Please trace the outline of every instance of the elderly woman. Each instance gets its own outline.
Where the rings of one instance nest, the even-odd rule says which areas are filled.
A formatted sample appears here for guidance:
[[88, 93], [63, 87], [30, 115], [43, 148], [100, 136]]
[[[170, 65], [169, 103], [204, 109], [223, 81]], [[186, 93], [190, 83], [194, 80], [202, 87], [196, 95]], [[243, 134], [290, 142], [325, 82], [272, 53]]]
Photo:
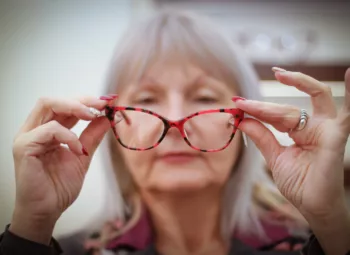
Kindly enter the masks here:
[[[16, 179], [16, 202], [12, 220], [1, 237], [0, 255], [25, 254], [129, 254], [117, 241], [131, 233], [131, 240], [139, 238], [136, 226], [147, 216], [151, 237], [144, 247], [135, 249], [130, 254], [200, 255], [300, 254], [300, 251], [258, 251], [265, 249], [243, 242], [245, 236], [257, 240], [270, 240], [266, 224], [272, 216], [267, 211], [278, 212], [295, 223], [305, 221], [312, 232], [302, 249], [302, 254], [343, 255], [350, 251], [350, 214], [346, 206], [343, 182], [343, 162], [345, 146], [350, 130], [350, 71], [346, 75], [346, 92], [344, 106], [338, 113], [333, 101], [330, 87], [304, 74], [274, 68], [276, 80], [309, 94], [313, 107], [312, 115], [297, 107], [262, 102], [255, 73], [252, 68], [211, 24], [201, 18], [181, 13], [164, 12], [128, 31], [119, 47], [111, 65], [107, 96], [96, 98], [87, 97], [76, 100], [48, 98], [40, 99], [15, 138], [13, 149]], [[106, 133], [111, 127], [110, 154], [115, 167], [115, 175], [124, 203], [114, 215], [115, 220], [107, 219], [94, 243], [89, 243], [84, 251], [69, 251], [52, 238], [52, 232], [59, 217], [77, 198], [93, 155]], [[281, 146], [268, 128], [263, 123], [269, 123], [278, 130], [287, 133], [296, 143], [291, 146]], [[80, 120], [91, 121], [79, 137], [69, 130]], [[259, 162], [259, 153], [263, 154], [276, 186], [272, 185]], [[302, 217], [283, 209], [282, 195]], [[250, 138], [245, 140], [243, 133]], [[70, 247], [74, 246], [72, 237]]]

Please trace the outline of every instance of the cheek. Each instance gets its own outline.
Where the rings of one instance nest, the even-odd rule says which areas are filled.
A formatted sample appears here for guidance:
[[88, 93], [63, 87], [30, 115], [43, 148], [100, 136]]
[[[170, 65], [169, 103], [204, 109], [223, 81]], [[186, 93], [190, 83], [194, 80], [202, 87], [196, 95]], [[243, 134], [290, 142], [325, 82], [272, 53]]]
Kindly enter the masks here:
[[148, 151], [134, 151], [123, 148], [119, 148], [125, 162], [126, 166], [130, 173], [137, 186], [142, 186], [142, 184], [146, 181], [152, 167], [152, 161], [153, 155], [152, 150]]
[[232, 170], [232, 166], [235, 165], [239, 156], [242, 144], [240, 134], [237, 134], [229, 146], [223, 151], [212, 153], [204, 153], [202, 160], [194, 165], [185, 165], [181, 166], [182, 170], [186, 169], [186, 171], [179, 174], [179, 169], [175, 167], [165, 167], [155, 163], [155, 154], [156, 150], [142, 151], [133, 151], [122, 148], [120, 150], [126, 165], [136, 185], [141, 188], [155, 187], [163, 190], [166, 189], [177, 189], [187, 187], [196, 188], [199, 184], [199, 188], [208, 184], [214, 184], [221, 186], [227, 181]]
[[224, 150], [216, 153], [212, 153], [208, 154], [208, 163], [213, 172], [215, 172], [215, 177], [218, 182], [223, 183], [227, 181], [232, 170], [232, 167], [237, 163], [242, 148], [242, 144], [240, 135], [238, 134], [237, 134], [229, 146]]

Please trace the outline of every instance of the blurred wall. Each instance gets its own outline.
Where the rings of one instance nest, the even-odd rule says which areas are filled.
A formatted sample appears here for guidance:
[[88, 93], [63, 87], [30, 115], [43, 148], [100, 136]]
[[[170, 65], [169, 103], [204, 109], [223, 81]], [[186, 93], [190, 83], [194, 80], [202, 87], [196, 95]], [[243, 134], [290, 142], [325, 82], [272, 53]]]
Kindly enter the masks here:
[[246, 52], [250, 59], [255, 62], [277, 64], [286, 64], [291, 65], [296, 63], [309, 64], [331, 64], [350, 63], [350, 53], [349, 49], [350, 37], [349, 29], [350, 19], [350, 1], [329, 1], [315, 0], [293, 1], [253, 0], [248, 1], [228, 0], [143, 0], [147, 2], [154, 2], [159, 3], [153, 5], [154, 9], [163, 8], [172, 8], [186, 10], [192, 10], [207, 15], [216, 21], [219, 25], [233, 41], [244, 43], [245, 39], [250, 46], [246, 48]]
[[[12, 141], [15, 134], [35, 104], [38, 98], [42, 96], [74, 97], [85, 95], [92, 95], [99, 96], [102, 92], [106, 67], [109, 61], [116, 42], [129, 21], [131, 4], [129, 0], [72, 1], [68, 0], [53, 1], [31, 0], [0, 0], [0, 105], [1, 116], [0, 151], [0, 233], [10, 221], [15, 199], [15, 187], [12, 154]], [[79, 198], [63, 216], [57, 224], [56, 233], [61, 234], [82, 226], [100, 210], [103, 193], [103, 177], [101, 173], [101, 158], [99, 150], [94, 158], [82, 191]], [[85, 127], [87, 123], [81, 123], [73, 130], [78, 133]]]

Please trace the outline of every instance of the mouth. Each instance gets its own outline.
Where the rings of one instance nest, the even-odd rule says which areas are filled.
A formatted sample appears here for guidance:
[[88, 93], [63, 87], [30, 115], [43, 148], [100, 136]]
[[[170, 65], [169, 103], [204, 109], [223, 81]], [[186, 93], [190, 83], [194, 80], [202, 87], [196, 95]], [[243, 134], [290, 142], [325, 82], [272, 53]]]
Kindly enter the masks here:
[[168, 152], [170, 153], [165, 153], [160, 155], [158, 158], [158, 160], [168, 164], [185, 164], [195, 160], [199, 158], [200, 157], [196, 154], [184, 152]]

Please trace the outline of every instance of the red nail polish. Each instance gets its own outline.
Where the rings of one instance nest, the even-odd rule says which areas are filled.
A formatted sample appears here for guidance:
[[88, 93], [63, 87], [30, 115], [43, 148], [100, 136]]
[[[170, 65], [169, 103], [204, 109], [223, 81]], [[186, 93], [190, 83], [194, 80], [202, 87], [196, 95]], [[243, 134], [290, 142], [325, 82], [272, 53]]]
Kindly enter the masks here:
[[235, 101], [242, 100], [247, 100], [245, 98], [238, 96], [234, 96], [233, 98], [232, 96], [232, 101], [237, 102]]
[[109, 101], [115, 99], [113, 97], [107, 96], [102, 96], [101, 95], [100, 100], [105, 100]]
[[113, 97], [111, 98], [115, 99], [119, 96], [116, 94], [109, 94], [106, 96]]
[[86, 149], [85, 149], [83, 146], [82, 151], [85, 156], [89, 156], [89, 155]]

